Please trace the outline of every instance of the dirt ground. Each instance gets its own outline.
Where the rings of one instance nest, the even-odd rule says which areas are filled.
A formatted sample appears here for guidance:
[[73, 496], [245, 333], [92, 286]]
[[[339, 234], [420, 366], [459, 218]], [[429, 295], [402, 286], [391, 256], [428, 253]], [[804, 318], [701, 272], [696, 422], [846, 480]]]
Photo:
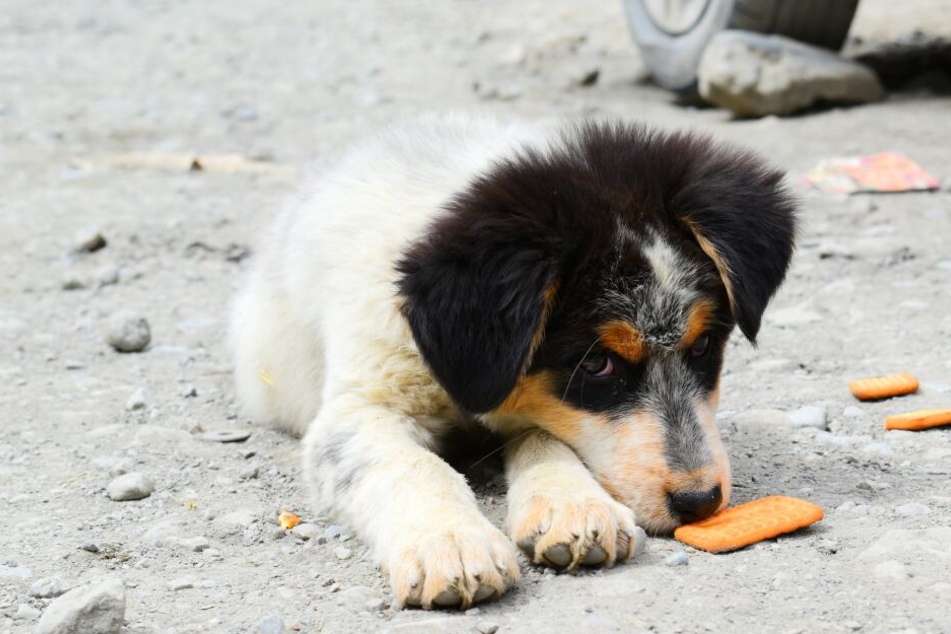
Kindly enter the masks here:
[[[0, 0], [0, 633], [29, 632], [51, 600], [30, 595], [37, 580], [69, 587], [116, 575], [126, 583], [128, 633], [241, 632], [302, 632], [762, 632], [951, 632], [951, 428], [921, 432], [883, 432], [883, 416], [903, 411], [951, 406], [951, 99], [920, 88], [862, 108], [832, 109], [783, 120], [733, 121], [721, 110], [684, 108], [644, 80], [645, 70], [628, 35], [620, 2], [522, 1], [392, 3], [357, 0], [281, 3], [258, 0], [48, 0]], [[736, 503], [776, 492], [804, 497], [824, 506], [826, 519], [808, 531], [722, 556], [696, 552], [668, 538], [652, 538], [636, 563], [606, 570], [559, 576], [523, 564], [524, 581], [503, 599], [463, 614], [393, 609], [384, 577], [365, 559], [366, 548], [330, 518], [314, 516], [301, 484], [297, 441], [253, 425], [236, 414], [224, 328], [227, 305], [262, 226], [294, 191], [301, 170], [333, 158], [341, 147], [382, 123], [421, 111], [476, 107], [525, 118], [607, 115], [701, 130], [757, 148], [790, 171], [793, 184], [822, 157], [901, 150], [945, 183], [942, 192], [842, 197], [800, 190], [803, 226], [799, 249], [787, 283], [768, 311], [757, 350], [735, 337], [728, 353], [719, 419], [732, 457]], [[864, 0], [852, 32], [868, 44], [913, 34], [951, 36], [951, 2]], [[170, 164], [122, 168], [120, 157], [132, 153], [235, 153], [267, 162], [267, 172], [187, 171]], [[909, 370], [923, 381], [918, 395], [875, 403], [858, 403], [845, 389], [848, 378]], [[117, 354], [103, 340], [109, 317], [121, 308], [137, 311], [152, 324], [152, 344], [143, 353]], [[118, 473], [139, 471], [153, 481], [156, 492], [141, 501], [112, 502], [105, 489]], [[505, 492], [491, 471], [477, 489], [489, 515], [501, 520]], [[825, 407], [828, 430], [793, 427], [787, 414], [807, 405]], [[292, 508], [310, 525], [309, 541], [276, 527], [279, 510]], [[91, 255], [72, 252], [88, 232], [100, 231], [109, 244]], [[201, 440], [207, 430], [250, 431], [243, 444]], [[668, 566], [667, 557], [683, 550], [689, 565]]]

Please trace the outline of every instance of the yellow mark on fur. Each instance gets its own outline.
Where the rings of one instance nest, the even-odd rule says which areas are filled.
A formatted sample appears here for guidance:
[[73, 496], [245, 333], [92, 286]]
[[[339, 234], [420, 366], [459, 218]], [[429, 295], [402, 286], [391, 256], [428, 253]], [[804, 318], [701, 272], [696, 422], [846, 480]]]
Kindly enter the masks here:
[[632, 324], [619, 320], [604, 323], [598, 330], [603, 344], [632, 363], [636, 363], [643, 360], [646, 355], [645, 345], [639, 331]]
[[272, 375], [265, 369], [262, 368], [258, 370], [258, 375], [262, 382], [263, 382], [270, 387], [274, 387], [274, 381]]

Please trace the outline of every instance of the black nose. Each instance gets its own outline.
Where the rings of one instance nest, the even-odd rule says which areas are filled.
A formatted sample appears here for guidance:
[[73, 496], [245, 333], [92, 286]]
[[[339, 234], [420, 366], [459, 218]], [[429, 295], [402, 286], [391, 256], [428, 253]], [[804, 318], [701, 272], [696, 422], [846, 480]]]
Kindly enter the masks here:
[[682, 523], [688, 524], [711, 516], [718, 508], [722, 501], [722, 488], [718, 485], [712, 489], [705, 491], [682, 491], [669, 494], [668, 499], [670, 507], [680, 518]]

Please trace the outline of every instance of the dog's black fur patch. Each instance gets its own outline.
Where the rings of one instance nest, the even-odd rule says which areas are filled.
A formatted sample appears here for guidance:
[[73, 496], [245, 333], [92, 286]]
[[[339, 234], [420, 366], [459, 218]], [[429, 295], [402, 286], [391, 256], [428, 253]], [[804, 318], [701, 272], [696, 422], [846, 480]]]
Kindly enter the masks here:
[[[727, 268], [735, 304], [717, 318], [724, 338], [735, 323], [754, 342], [765, 306], [783, 279], [792, 254], [795, 228], [794, 204], [782, 185], [782, 174], [751, 153], [719, 145], [700, 135], [661, 132], [633, 124], [583, 123], [563, 131], [563, 143], [548, 151], [530, 147], [500, 162], [445, 205], [446, 213], [400, 258], [398, 290], [404, 301], [403, 310], [422, 354], [437, 379], [461, 408], [477, 414], [498, 408], [528, 366], [530, 349], [540, 327], [547, 330], [533, 367], [564, 366], [568, 357], [580, 358], [596, 338], [597, 325], [611, 318], [612, 306], [606, 292], [620, 276], [634, 284], [649, 271], [636, 243], [622, 248], [621, 231], [634, 236], [659, 235], [705, 272], [703, 293], [718, 297], [717, 306], [724, 304], [725, 291], [709, 258], [702, 252], [695, 231], [712, 244]], [[611, 387], [604, 393], [583, 395], [566, 382], [566, 397], [584, 408], [618, 407]], [[720, 353], [702, 373], [709, 387], [711, 372], [719, 375]], [[546, 306], [546, 290], [557, 284], [554, 305]]]

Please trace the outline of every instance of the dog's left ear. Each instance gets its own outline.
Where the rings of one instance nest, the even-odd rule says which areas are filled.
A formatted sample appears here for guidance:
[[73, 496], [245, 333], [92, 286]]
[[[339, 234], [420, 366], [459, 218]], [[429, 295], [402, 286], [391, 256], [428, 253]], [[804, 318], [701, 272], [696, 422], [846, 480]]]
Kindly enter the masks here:
[[671, 208], [692, 233], [699, 246], [714, 263], [727, 290], [735, 320], [745, 336], [754, 344], [766, 306], [785, 277], [794, 249], [796, 217], [794, 200], [783, 185], [784, 173], [769, 167], [755, 154], [702, 144], [683, 188], [671, 199]]
[[424, 238], [405, 253], [396, 267], [402, 275], [398, 283], [403, 313], [407, 319], [420, 352], [439, 382], [459, 406], [470, 413], [484, 413], [497, 408], [511, 392], [530, 361], [530, 357], [539, 342], [557, 290], [558, 256], [544, 240], [544, 230], [529, 230], [515, 218], [484, 217], [448, 217], [435, 223]]

